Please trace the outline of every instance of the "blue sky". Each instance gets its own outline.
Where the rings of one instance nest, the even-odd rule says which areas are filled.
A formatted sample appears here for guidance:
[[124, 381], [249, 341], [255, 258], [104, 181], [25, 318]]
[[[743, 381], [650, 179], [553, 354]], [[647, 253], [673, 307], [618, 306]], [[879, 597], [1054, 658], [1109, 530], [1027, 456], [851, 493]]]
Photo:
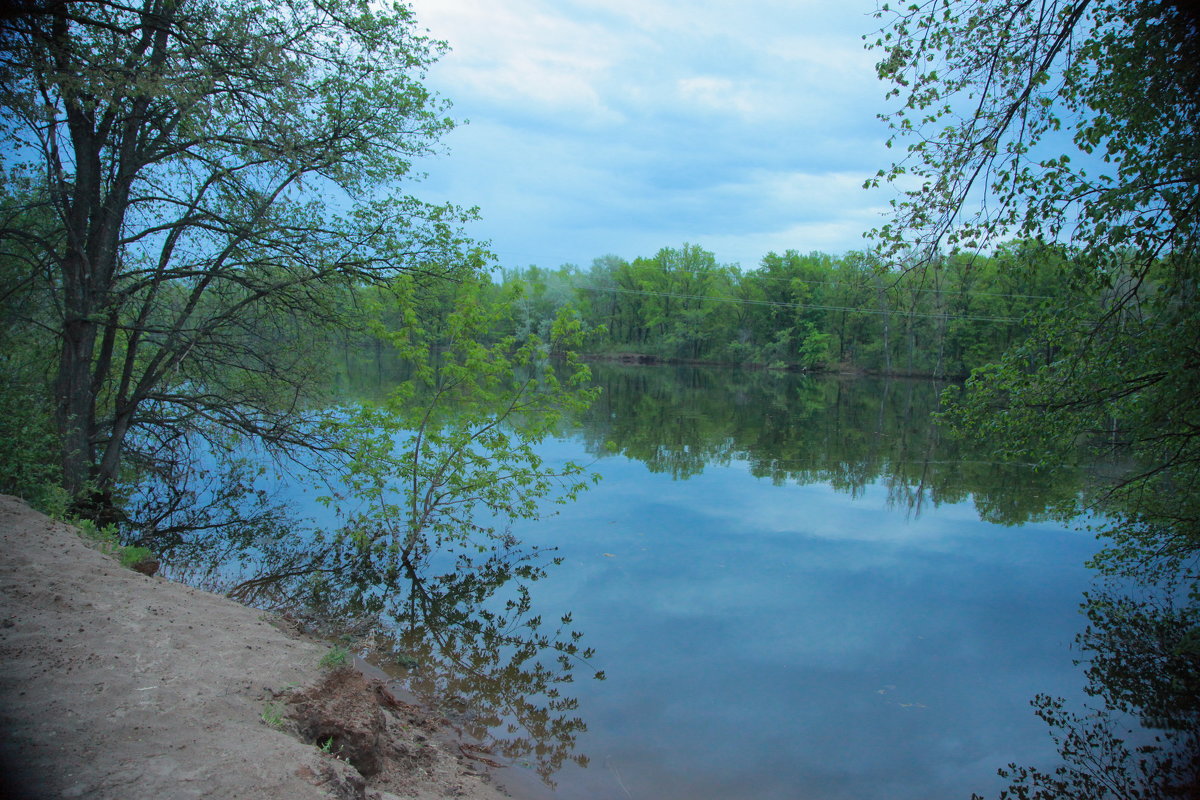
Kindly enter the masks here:
[[444, 139], [450, 153], [422, 166], [429, 174], [420, 192], [425, 198], [480, 206], [484, 218], [470, 233], [489, 242], [504, 266], [588, 264], [609, 252], [629, 259], [690, 241], [713, 251], [719, 261], [753, 268], [765, 253], [793, 248], [838, 253], [865, 246], [860, 234], [878, 224], [889, 195], [861, 189], [863, 181], [889, 162], [883, 123], [877, 121], [886, 87], [874, 77], [874, 55], [863, 48], [861, 36], [876, 29], [875, 0], [740, 0], [507, 0], [412, 0], [420, 24], [454, 48], [430, 73], [428, 84], [454, 102], [454, 116], [469, 121]]

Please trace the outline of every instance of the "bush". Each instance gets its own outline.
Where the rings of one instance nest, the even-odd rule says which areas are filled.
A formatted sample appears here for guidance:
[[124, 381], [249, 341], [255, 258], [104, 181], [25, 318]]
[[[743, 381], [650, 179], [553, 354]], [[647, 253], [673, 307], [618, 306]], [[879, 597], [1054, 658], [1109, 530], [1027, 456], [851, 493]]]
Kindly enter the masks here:
[[44, 512], [52, 512], [60, 483], [60, 474], [56, 457], [58, 445], [53, 423], [49, 394], [46, 387], [8, 359], [1, 359], [0, 364], [0, 492], [21, 497]]

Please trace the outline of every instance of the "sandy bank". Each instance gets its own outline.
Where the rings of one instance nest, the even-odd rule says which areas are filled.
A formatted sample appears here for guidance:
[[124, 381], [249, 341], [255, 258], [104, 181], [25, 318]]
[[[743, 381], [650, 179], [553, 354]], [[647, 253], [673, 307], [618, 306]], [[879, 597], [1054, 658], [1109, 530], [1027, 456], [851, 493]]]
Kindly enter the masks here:
[[[330, 682], [318, 663], [328, 647], [293, 637], [272, 626], [261, 613], [214, 594], [133, 572], [83, 542], [73, 529], [37, 513], [15, 498], [0, 495], [0, 726], [0, 796], [108, 798], [253, 798], [299, 800], [307, 798], [461, 798], [491, 800], [504, 796], [480, 771], [481, 763], [444, 736], [436, 720], [355, 675]], [[267, 724], [262, 718], [267, 708], [309, 713], [309, 727], [322, 725], [321, 715], [353, 717], [354, 730], [332, 744], [336, 757]], [[375, 749], [366, 780], [347, 758], [365, 737]], [[336, 684], [341, 694], [322, 703], [321, 682]], [[283, 725], [293, 733], [305, 726], [287, 720]]]

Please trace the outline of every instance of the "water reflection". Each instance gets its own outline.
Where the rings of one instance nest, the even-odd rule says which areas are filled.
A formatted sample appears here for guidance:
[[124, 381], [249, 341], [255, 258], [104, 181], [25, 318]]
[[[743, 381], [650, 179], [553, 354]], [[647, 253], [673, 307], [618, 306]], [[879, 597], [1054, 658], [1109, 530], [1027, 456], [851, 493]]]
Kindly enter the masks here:
[[997, 462], [987, 444], [968, 444], [946, 437], [933, 419], [944, 384], [929, 381], [796, 375], [787, 373], [671, 367], [652, 368], [594, 364], [593, 378], [605, 391], [580, 423], [589, 452], [598, 455], [614, 451], [645, 464], [651, 471], [682, 480], [701, 474], [707, 466], [744, 462], [752, 475], [776, 483], [825, 484], [858, 498], [871, 485], [883, 484], [893, 505], [918, 514], [924, 507], [972, 500], [981, 520], [1006, 525], [1073, 517], [1079, 491], [1088, 474], [1082, 467], [1065, 465], [1044, 468], [1033, 478], [1029, 465]]
[[593, 653], [577, 646], [582, 634], [572, 629], [569, 614], [549, 624], [530, 613], [530, 584], [544, 576], [547, 565], [536, 553], [514, 548], [485, 559], [471, 568], [425, 578], [410, 575], [403, 601], [388, 603], [385, 614], [388, 624], [372, 632], [369, 659], [397, 677], [428, 706], [444, 715], [494, 759], [531, 768], [550, 786], [554, 775], [566, 762], [586, 768], [588, 758], [574, 752], [577, 737], [588, 728], [577, 713], [578, 701], [563, 690], [580, 673], [590, 678], [595, 674], [586, 663]]
[[1147, 800], [1200, 797], [1200, 612], [1194, 602], [1179, 597], [1170, 589], [1143, 586], [1138, 597], [1130, 596], [1126, 587], [1106, 586], [1088, 594], [1084, 606], [1090, 625], [1077, 639], [1087, 671], [1087, 693], [1098, 706], [1078, 709], [1063, 699], [1042, 693], [1031, 702], [1037, 715], [1048, 725], [1062, 760], [1052, 771], [1033, 766], [1012, 764], [998, 773], [1010, 783], [1003, 797], [1063, 800], [1070, 798], [1135, 798]]
[[[588, 767], [587, 755], [574, 752], [578, 736], [588, 729], [578, 712], [579, 701], [562, 689], [571, 682], [578, 666], [585, 675], [592, 675], [583, 654], [564, 652], [560, 644], [571, 636], [562, 626], [548, 633], [534, 633], [521, 627], [531, 621], [525, 612], [508, 617], [489, 615], [475, 623], [465, 622], [459, 614], [471, 613], [461, 608], [446, 619], [420, 614], [419, 623], [400, 626], [389, 651], [380, 647], [378, 654], [408, 668], [406, 686], [426, 703], [451, 718], [472, 738], [484, 743], [485, 751], [507, 763], [531, 768], [547, 785], [554, 786], [553, 775], [567, 763]], [[528, 603], [524, 593], [517, 604]], [[569, 615], [563, 625], [570, 625]]]
[[[1092, 468], [1064, 467], [1036, 473], [1021, 465], [997, 464], [986, 446], [969, 447], [946, 439], [931, 421], [940, 386], [918, 381], [822, 378], [772, 373], [596, 365], [593, 378], [605, 391], [588, 413], [540, 451], [548, 461], [594, 457], [605, 481], [555, 519], [514, 528], [511, 547], [468, 563], [443, 560], [422, 571], [365, 570], [352, 550], [338, 550], [284, 528], [242, 550], [261, 602], [287, 602], [331, 619], [384, 621], [387, 635], [373, 639], [376, 651], [408, 677], [409, 684], [512, 763], [529, 763], [561, 797], [950, 798], [987, 786], [995, 765], [1011, 761], [1048, 763], [1042, 729], [1026, 708], [1035, 691], [1079, 695], [1069, 644], [1082, 625], [1075, 611], [1094, 544], [1055, 521], [1069, 517]], [[576, 623], [599, 653], [589, 665], [573, 631]], [[595, 667], [612, 675], [604, 683], [571, 680]], [[564, 560], [553, 565], [540, 545]]]
[[595, 766], [586, 773], [566, 768], [559, 776], [562, 798], [623, 797], [617, 774], [635, 798], [963, 798], [993, 782], [994, 765], [1031, 755], [1045, 758], [1049, 747], [1026, 702], [1038, 690], [1078, 694], [1068, 646], [1080, 624], [1075, 605], [1085, 584], [1089, 539], [1045, 523], [1006, 530], [980, 523], [969, 506], [946, 504], [915, 518], [888, 509], [885, 488], [868, 486], [857, 499], [823, 486], [776, 485], [748, 474], [742, 464], [714, 465], [685, 482], [650, 473], [642, 463], [618, 456], [602, 460], [603, 485], [542, 526], [513, 531], [529, 541], [558, 543], [565, 562], [536, 587], [535, 602], [547, 608], [572, 607], [610, 680], [577, 688], [589, 730], [578, 742]]
[[531, 613], [530, 585], [544, 577], [554, 561], [535, 549], [512, 546], [445, 573], [365, 569], [362, 560], [342, 546], [325, 544], [316, 536], [296, 537], [294, 528], [289, 536], [258, 541], [255, 549], [226, 547], [223, 557], [236, 556], [236, 566], [178, 557], [170, 561], [170, 575], [261, 607], [281, 611], [316, 636], [345, 642], [403, 683], [429, 707], [437, 709], [492, 757], [533, 770], [551, 786], [553, 774], [567, 762], [586, 768], [587, 757], [574, 752], [577, 736], [588, 728], [577, 712], [578, 701], [565, 690], [578, 676], [604, 678], [586, 663], [593, 653], [579, 645], [583, 634], [573, 629], [569, 613], [549, 622]]
[[[858, 376], [806, 375], [786, 372], [657, 365], [639, 366], [592, 362], [592, 383], [603, 391], [583, 417], [562, 428], [562, 436], [580, 437], [594, 458], [618, 453], [644, 464], [651, 472], [682, 481], [701, 474], [709, 467], [743, 463], [752, 475], [775, 483], [824, 484], [858, 498], [868, 486], [886, 485], [890, 502], [898, 509], [917, 514], [927, 507], [971, 501], [982, 520], [1003, 525], [1074, 518], [1081, 487], [1115, 466], [1089, 463], [1034, 466], [997, 460], [990, 444], [950, 439], [935, 421], [945, 383], [927, 380]], [[386, 352], [348, 357], [336, 384], [342, 398], [369, 399], [381, 397], [405, 369]]]

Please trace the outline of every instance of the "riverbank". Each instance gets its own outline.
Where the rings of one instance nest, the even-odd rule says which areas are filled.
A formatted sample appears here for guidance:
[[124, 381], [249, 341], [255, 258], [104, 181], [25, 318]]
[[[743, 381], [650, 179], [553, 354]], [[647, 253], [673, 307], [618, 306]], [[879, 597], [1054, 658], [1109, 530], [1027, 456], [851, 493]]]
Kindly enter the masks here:
[[636, 352], [595, 352], [578, 354], [580, 361], [639, 366], [679, 366], [745, 370], [752, 371], [803, 373], [818, 376], [864, 377], [868, 376], [886, 378], [960, 382], [969, 378], [969, 373], [938, 373], [927, 370], [915, 370], [893, 369], [889, 370], [869, 369], [850, 362], [825, 364], [813, 367], [806, 367], [797, 363], [744, 361], [740, 362], [672, 357]]
[[487, 775], [487, 756], [458, 741], [445, 722], [396, 696], [388, 686], [347, 668], [332, 671], [320, 664], [330, 647], [287, 630], [259, 611], [217, 595], [133, 571], [86, 544], [72, 527], [45, 517], [15, 498], [0, 495], [0, 722], [6, 735], [0, 743], [0, 796], [38, 798], [261, 798], [265, 800], [433, 798], [492, 800], [506, 796]]

